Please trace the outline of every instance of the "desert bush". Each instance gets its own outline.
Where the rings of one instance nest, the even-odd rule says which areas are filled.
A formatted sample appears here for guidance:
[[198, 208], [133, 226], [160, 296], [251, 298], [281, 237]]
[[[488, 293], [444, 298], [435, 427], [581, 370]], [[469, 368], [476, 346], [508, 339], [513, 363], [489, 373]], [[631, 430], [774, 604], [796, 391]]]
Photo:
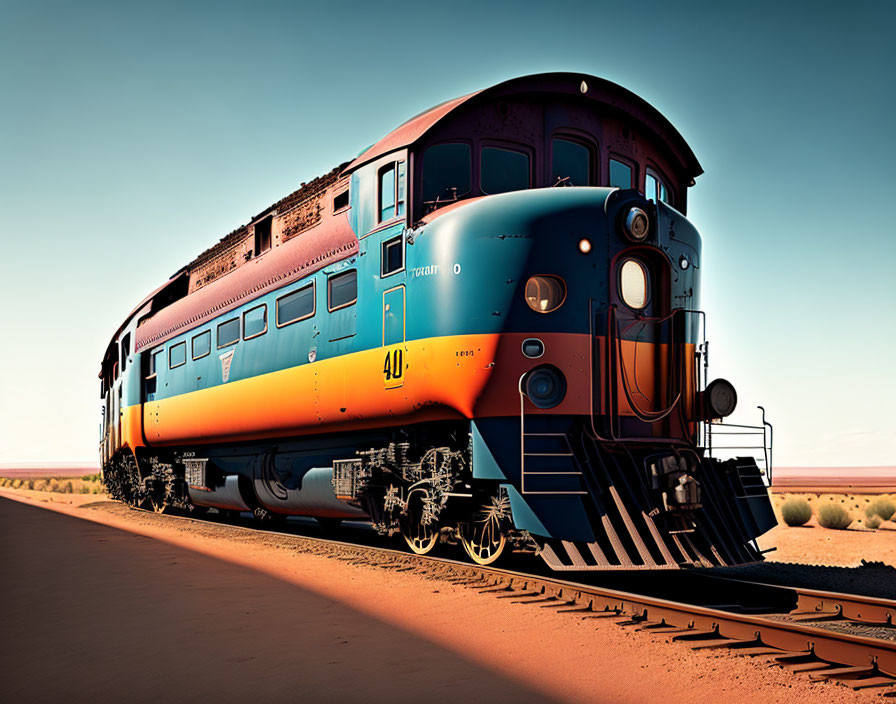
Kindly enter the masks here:
[[803, 499], [793, 498], [785, 501], [781, 507], [781, 514], [784, 521], [788, 526], [800, 526], [805, 524], [812, 517], [812, 509], [808, 502]]
[[848, 512], [839, 504], [830, 503], [819, 508], [818, 513], [818, 522], [822, 527], [840, 530], [846, 529], [852, 522], [852, 518]]
[[22, 483], [23, 482], [19, 479], [15, 479], [12, 483], [11, 488], [16, 489], [20, 488]]
[[87, 483], [82, 483], [79, 487], [78, 493], [83, 494], [89, 494], [90, 492], [90, 485]]
[[890, 520], [896, 512], [896, 505], [888, 499], [883, 498], [879, 498], [866, 507], [865, 514], [870, 518], [876, 516], [885, 521]]
[[25, 488], [29, 490], [33, 490], [35, 486], [35, 481], [33, 480], [28, 480], [23, 486], [23, 488]]
[[74, 492], [72, 481], [68, 481], [64, 483], [61, 489], [62, 493], [70, 494]]
[[100, 481], [100, 473], [95, 473], [93, 474], [84, 475], [80, 478], [84, 481], [92, 482], [96, 482]]
[[864, 526], [872, 530], [876, 530], [882, 524], [882, 519], [877, 515], [871, 515], [865, 519]]
[[39, 491], [46, 491], [49, 483], [47, 480], [39, 480], [35, 485], [35, 489]]

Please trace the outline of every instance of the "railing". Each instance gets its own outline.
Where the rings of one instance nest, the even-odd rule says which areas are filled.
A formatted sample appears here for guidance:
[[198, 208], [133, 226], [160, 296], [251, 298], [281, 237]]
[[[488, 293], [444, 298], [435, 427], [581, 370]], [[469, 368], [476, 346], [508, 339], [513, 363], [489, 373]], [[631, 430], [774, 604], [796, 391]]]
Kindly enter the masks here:
[[[732, 451], [761, 451], [762, 468], [770, 486], [772, 481], [773, 461], [773, 425], [766, 420], [765, 409], [761, 406], [757, 406], [761, 412], [762, 426], [754, 426], [716, 422], [705, 423], [705, 445], [708, 457], [716, 457], [717, 451], [723, 451], [727, 455]], [[750, 440], [743, 440], [744, 444], [735, 444], [713, 445], [713, 439], [718, 436], [742, 438], [751, 437], [761, 437], [761, 444], [750, 444]], [[722, 440], [722, 442], [730, 442], [737, 443], [739, 440]]]

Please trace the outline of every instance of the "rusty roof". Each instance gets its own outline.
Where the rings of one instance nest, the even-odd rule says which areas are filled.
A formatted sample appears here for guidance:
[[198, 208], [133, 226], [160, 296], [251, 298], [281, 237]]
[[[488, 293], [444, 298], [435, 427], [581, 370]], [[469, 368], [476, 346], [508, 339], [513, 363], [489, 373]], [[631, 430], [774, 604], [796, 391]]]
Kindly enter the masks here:
[[328, 217], [320, 224], [289, 240], [257, 258], [162, 309], [137, 328], [135, 346], [135, 352], [156, 345], [237, 307], [270, 290], [274, 290], [310, 274], [330, 264], [350, 256], [358, 251], [359, 242], [351, 228], [346, 213]]
[[[543, 73], [511, 79], [488, 88], [453, 99], [436, 106], [412, 118], [393, 130], [361, 154], [347, 166], [343, 173], [348, 173], [369, 162], [392, 151], [412, 146], [441, 121], [465, 104], [505, 97], [535, 93], [555, 93], [582, 96], [601, 104], [610, 106], [633, 116], [658, 135], [661, 140], [668, 144], [690, 177], [695, 178], [704, 172], [686, 141], [671, 123], [655, 108], [636, 94], [610, 81], [592, 75], [577, 73]], [[584, 83], [586, 91], [580, 90]]]

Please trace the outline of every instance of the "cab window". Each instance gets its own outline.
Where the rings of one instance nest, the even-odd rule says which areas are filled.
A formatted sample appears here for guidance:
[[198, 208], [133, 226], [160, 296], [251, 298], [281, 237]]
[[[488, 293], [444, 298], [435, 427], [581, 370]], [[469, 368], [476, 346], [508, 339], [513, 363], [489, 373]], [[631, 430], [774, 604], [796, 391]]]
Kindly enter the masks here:
[[404, 249], [403, 236], [399, 235], [382, 243], [381, 252], [381, 277], [385, 277], [401, 271], [405, 269], [404, 258]]
[[484, 147], [481, 152], [480, 181], [481, 190], [485, 194], [496, 194], [530, 188], [531, 171], [529, 154], [508, 148], [490, 147]]
[[431, 146], [425, 150], [423, 161], [422, 196], [425, 205], [433, 206], [437, 200], [449, 202], [470, 192], [472, 171], [472, 150], [469, 144], [461, 143], [448, 143]]
[[645, 196], [650, 199], [656, 202], [661, 201], [671, 205], [673, 204], [671, 191], [657, 173], [651, 169], [648, 169], [646, 174], [645, 183]]
[[610, 159], [609, 166], [610, 182], [609, 186], [624, 189], [629, 189], [633, 187], [632, 184], [633, 170], [629, 165], [615, 159]]
[[379, 222], [384, 222], [403, 215], [405, 202], [405, 162], [399, 161], [390, 164], [380, 169], [379, 176], [378, 202]]
[[569, 139], [557, 137], [552, 140], [552, 172], [550, 185], [589, 186], [594, 185], [592, 179], [592, 153], [590, 148], [584, 144]]

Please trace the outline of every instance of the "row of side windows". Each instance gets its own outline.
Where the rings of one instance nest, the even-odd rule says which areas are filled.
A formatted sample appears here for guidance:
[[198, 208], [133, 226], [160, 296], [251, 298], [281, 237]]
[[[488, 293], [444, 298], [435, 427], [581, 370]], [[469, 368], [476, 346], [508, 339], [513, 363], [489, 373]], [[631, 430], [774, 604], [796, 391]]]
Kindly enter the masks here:
[[[248, 340], [265, 334], [268, 329], [267, 304], [261, 304], [246, 311], [241, 315], [217, 324], [216, 335], [217, 350], [237, 344], [240, 340]], [[276, 299], [276, 324], [278, 328], [312, 317], [315, 313], [315, 281]], [[353, 269], [328, 276], [328, 311], [334, 311], [355, 304], [357, 300], [357, 271]], [[194, 361], [210, 355], [212, 330], [206, 330], [191, 337], [191, 356]], [[174, 369], [187, 363], [187, 343], [183, 340], [168, 347], [168, 368]], [[148, 378], [155, 375], [163, 362], [164, 348], [153, 352], [150, 359]]]
[[[450, 202], [472, 192], [472, 146], [467, 143], [445, 143], [431, 146], [424, 151], [422, 194], [424, 204], [434, 205], [438, 202]], [[522, 146], [489, 146], [481, 147], [480, 158], [479, 186], [482, 194], [495, 194], [526, 189], [532, 187], [532, 153]], [[586, 142], [563, 137], [554, 137], [551, 143], [551, 185], [589, 186], [598, 185], [595, 148]], [[611, 158], [608, 166], [610, 186], [622, 188], [638, 187], [637, 173], [631, 164]], [[652, 169], [647, 169], [647, 187], [654, 195], [646, 195], [672, 204], [671, 190]]]

